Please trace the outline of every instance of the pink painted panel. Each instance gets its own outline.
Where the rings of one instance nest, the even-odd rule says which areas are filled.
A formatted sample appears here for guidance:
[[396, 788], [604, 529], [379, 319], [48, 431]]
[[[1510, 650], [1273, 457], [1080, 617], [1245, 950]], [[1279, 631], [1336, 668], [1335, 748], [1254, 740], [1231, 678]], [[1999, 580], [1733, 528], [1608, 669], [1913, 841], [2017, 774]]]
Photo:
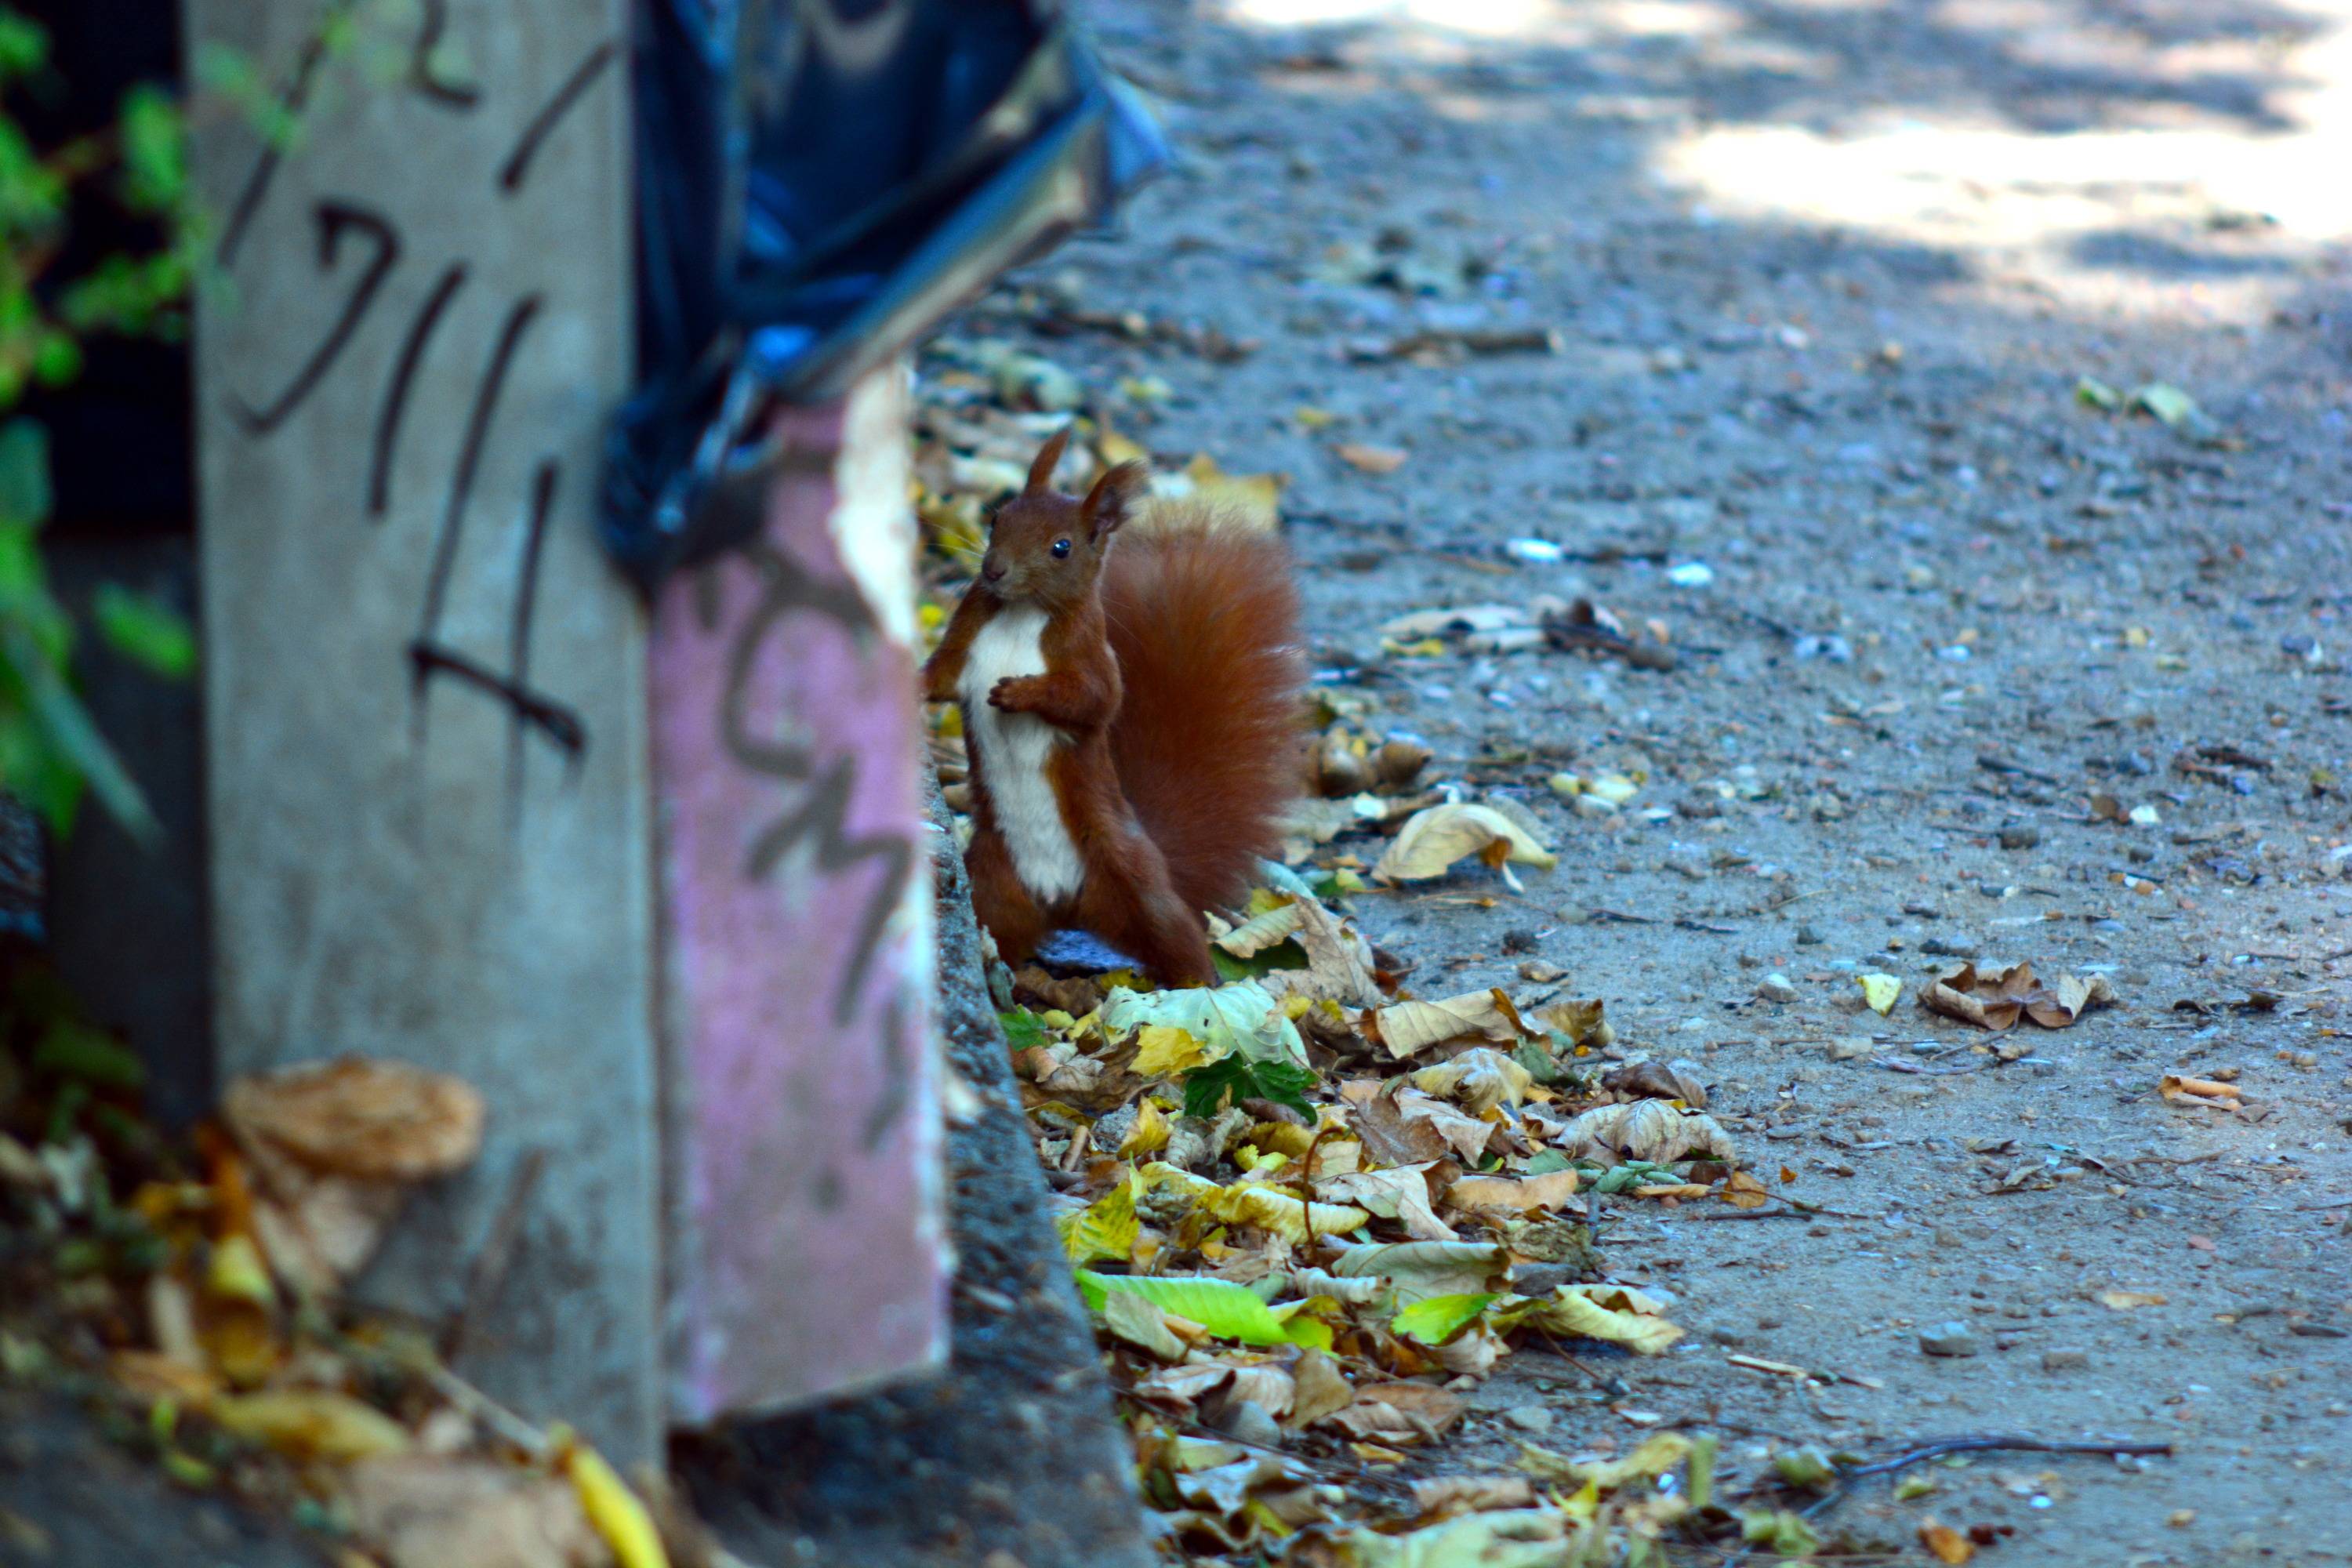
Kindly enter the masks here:
[[[782, 434], [804, 457], [773, 487], [764, 536], [753, 547], [671, 580], [657, 603], [648, 675], [663, 893], [669, 1210], [667, 1280], [671, 1416], [681, 1424], [810, 1402], [935, 1365], [945, 1354], [946, 1324], [931, 1005], [934, 970], [929, 859], [918, 780], [918, 713], [908, 605], [874, 602], [913, 588], [887, 571], [854, 575], [839, 541], [861, 562], [877, 556], [852, 531], [904, 510], [903, 467], [868, 452], [837, 460], [843, 439], [905, 442], [895, 398], [884, 417], [845, 416], [840, 407], [788, 413]], [[841, 485], [898, 488], [897, 495], [843, 495]]]

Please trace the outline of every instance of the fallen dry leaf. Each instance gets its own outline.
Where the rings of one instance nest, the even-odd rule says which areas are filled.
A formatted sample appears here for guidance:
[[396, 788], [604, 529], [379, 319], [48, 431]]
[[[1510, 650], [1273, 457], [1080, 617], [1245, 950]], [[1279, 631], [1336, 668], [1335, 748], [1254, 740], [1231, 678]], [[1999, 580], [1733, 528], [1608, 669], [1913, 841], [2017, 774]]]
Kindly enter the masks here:
[[1407, 461], [1409, 454], [1402, 449], [1357, 443], [1341, 443], [1334, 446], [1333, 450], [1341, 459], [1360, 471], [1376, 475], [1386, 475], [1394, 472]]
[[1411, 1075], [1412, 1085], [1424, 1092], [1454, 1100], [1473, 1115], [1481, 1116], [1503, 1104], [1517, 1106], [1523, 1102], [1533, 1085], [1533, 1076], [1525, 1066], [1487, 1047], [1477, 1047]]
[[1363, 1102], [1355, 1124], [1370, 1148], [1402, 1147], [1412, 1150], [1429, 1149], [1433, 1136], [1436, 1146], [1427, 1153], [1413, 1153], [1402, 1163], [1437, 1158], [1449, 1152], [1468, 1163], [1484, 1157], [1497, 1125], [1469, 1115], [1458, 1108], [1400, 1083]]
[[1426, 1175], [1428, 1162], [1373, 1171], [1347, 1173], [1316, 1181], [1317, 1197], [1365, 1209], [1377, 1216], [1398, 1220], [1413, 1238], [1423, 1240], [1457, 1240], [1456, 1234], [1437, 1216], [1431, 1205]]
[[1572, 1047], [1601, 1048], [1615, 1042], [1614, 1027], [1606, 1020], [1604, 1002], [1597, 998], [1559, 1003], [1534, 1013], [1535, 1021], [1564, 1037]]
[[1696, 1064], [1685, 1061], [1660, 1063], [1646, 1058], [1628, 1062], [1603, 1074], [1601, 1087], [1626, 1100], [1651, 1098], [1680, 1100], [1692, 1109], [1704, 1109], [1707, 1102], [1706, 1091], [1696, 1075], [1700, 1070]]
[[1363, 1209], [1343, 1205], [1312, 1203], [1287, 1190], [1249, 1181], [1224, 1186], [1168, 1163], [1156, 1162], [1143, 1166], [1139, 1173], [1149, 1191], [1172, 1190], [1189, 1196], [1202, 1210], [1231, 1224], [1250, 1225], [1274, 1233], [1298, 1246], [1311, 1237], [1344, 1235], [1363, 1226], [1371, 1216]]
[[2231, 1111], [2242, 1110], [2242, 1092], [2237, 1084], [2204, 1079], [2167, 1074], [2160, 1079], [2159, 1093], [2168, 1102]]
[[1386, 1049], [1393, 1059], [1403, 1059], [1433, 1046], [1472, 1036], [1504, 1043], [1517, 1042], [1524, 1031], [1515, 1006], [1498, 987], [1433, 1001], [1407, 1000], [1371, 1011], [1363, 1021], [1365, 1036]]
[[1458, 861], [1495, 850], [1502, 862], [1517, 862], [1548, 869], [1557, 866], [1557, 856], [1512, 817], [1490, 805], [1474, 803], [1455, 803], [1428, 807], [1411, 816], [1372, 869], [1374, 880], [1388, 883], [1429, 879], [1443, 876]]
[[241, 1142], [264, 1144], [316, 1172], [367, 1181], [414, 1182], [448, 1174], [469, 1163], [479, 1151], [486, 1108], [479, 1094], [460, 1079], [399, 1062], [354, 1056], [236, 1078], [223, 1093], [221, 1116]]
[[1400, 1381], [1360, 1385], [1354, 1411], [1381, 1406], [1402, 1419], [1370, 1416], [1367, 1423], [1370, 1430], [1391, 1434], [1425, 1432], [1434, 1435], [1460, 1419], [1467, 1406], [1459, 1395], [1433, 1384]]
[[1960, 1531], [1930, 1518], [1918, 1525], [1917, 1535], [1920, 1542], [1940, 1563], [1956, 1565], [1968, 1563], [1975, 1553], [1975, 1547]]
[[1287, 1423], [1295, 1427], [1306, 1427], [1351, 1405], [1356, 1395], [1333, 1358], [1318, 1351], [1308, 1350], [1293, 1366], [1294, 1398]]
[[1291, 898], [1229, 930], [1215, 938], [1215, 945], [1234, 957], [1245, 959], [1290, 940], [1305, 923], [1305, 900]]
[[1374, 1279], [1390, 1282], [1400, 1303], [1408, 1304], [1438, 1296], [1476, 1294], [1494, 1290], [1507, 1279], [1509, 1268], [1506, 1247], [1496, 1242], [1430, 1241], [1350, 1247], [1339, 1255], [1330, 1271], [1342, 1279]]
[[1874, 1012], [1883, 1016], [1888, 1013], [1901, 993], [1901, 981], [1897, 977], [1876, 972], [1868, 972], [1856, 976], [1865, 1005]]
[[595, 1449], [575, 1440], [563, 1449], [560, 1465], [571, 1480], [592, 1526], [612, 1550], [620, 1568], [669, 1568], [667, 1551], [646, 1505]]
[[2117, 1311], [2128, 1310], [2146, 1306], [2158, 1306], [2167, 1304], [2168, 1299], [2163, 1293], [2158, 1292], [2109, 1289], [2099, 1292], [2097, 1300], [2105, 1307]]
[[1414, 1482], [1412, 1489], [1413, 1503], [1423, 1515], [1434, 1517], [1501, 1509], [1526, 1508], [1534, 1501], [1531, 1483], [1526, 1477], [1444, 1477]]
[[409, 1457], [366, 1460], [351, 1468], [342, 1479], [354, 1535], [381, 1551], [394, 1568], [606, 1568], [614, 1562], [610, 1549], [593, 1529], [572, 1488], [562, 1479], [516, 1467], [453, 1458]]
[[1516, 1213], [1559, 1209], [1579, 1191], [1579, 1173], [1572, 1167], [1538, 1176], [1518, 1178], [1481, 1176], [1465, 1177], [1454, 1183], [1444, 1195], [1449, 1206], [1467, 1210], [1502, 1210]]
[[1306, 970], [1278, 970], [1258, 977], [1258, 984], [1278, 999], [1297, 994], [1351, 1006], [1377, 1006], [1382, 996], [1375, 979], [1371, 947], [1350, 923], [1343, 922], [1314, 900], [1297, 900], [1290, 907], [1298, 911], [1299, 922], [1294, 939], [1309, 958]]
[[1924, 993], [1920, 1003], [1928, 1010], [1993, 1031], [2008, 1030], [2023, 1016], [2048, 1029], [2065, 1027], [2092, 1007], [2115, 1003], [2117, 995], [2105, 976], [2080, 977], [2067, 973], [2047, 987], [2037, 981], [2030, 963], [2012, 964], [1996, 973], [1981, 973], [1973, 963], [1962, 963], [1945, 972]]
[[1181, 1362], [1189, 1352], [1189, 1345], [1170, 1327], [1167, 1311], [1139, 1295], [1126, 1291], [1113, 1291], [1105, 1296], [1104, 1312], [1107, 1328], [1115, 1336], [1144, 1350], [1162, 1362]]
[[1628, 1287], [1559, 1285], [1550, 1296], [1536, 1299], [1532, 1305], [1522, 1310], [1517, 1321], [1532, 1323], [1555, 1334], [1589, 1338], [1622, 1345], [1642, 1355], [1659, 1355], [1683, 1336], [1683, 1329], [1664, 1320], [1659, 1301]]
[[407, 1429], [370, 1405], [341, 1393], [318, 1389], [288, 1389], [231, 1395], [215, 1399], [205, 1412], [223, 1429], [298, 1458], [341, 1462], [405, 1453], [412, 1447]]
[[1642, 1160], [1664, 1165], [1696, 1154], [1728, 1161], [1738, 1158], [1729, 1134], [1710, 1115], [1679, 1110], [1666, 1100], [1650, 1100], [1591, 1108], [1569, 1122], [1559, 1139], [1572, 1157]]

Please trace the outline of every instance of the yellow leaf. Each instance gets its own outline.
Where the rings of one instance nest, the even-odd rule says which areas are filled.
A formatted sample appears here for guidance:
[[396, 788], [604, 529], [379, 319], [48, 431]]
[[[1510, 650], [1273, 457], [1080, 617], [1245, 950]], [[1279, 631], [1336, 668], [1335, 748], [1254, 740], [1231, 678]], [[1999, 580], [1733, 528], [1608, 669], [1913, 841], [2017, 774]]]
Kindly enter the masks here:
[[412, 1445], [408, 1431], [390, 1417], [348, 1395], [328, 1390], [300, 1389], [229, 1395], [212, 1402], [207, 1413], [224, 1430], [294, 1456], [340, 1462], [406, 1452]]
[[1199, 1207], [1214, 1218], [1268, 1230], [1297, 1245], [1306, 1242], [1310, 1228], [1317, 1237], [1346, 1235], [1368, 1224], [1371, 1216], [1366, 1210], [1349, 1205], [1307, 1202], [1286, 1191], [1262, 1184], [1242, 1183], [1227, 1187], [1165, 1163], [1152, 1163], [1139, 1172], [1147, 1191], [1171, 1187], [1192, 1197]]
[[1097, 456], [1106, 468], [1128, 461], [1149, 461], [1150, 455], [1146, 447], [1130, 438], [1106, 428], [1097, 437], [1095, 447]]
[[1388, 882], [1427, 879], [1442, 876], [1456, 861], [1475, 855], [1498, 839], [1508, 843], [1507, 859], [1548, 869], [1557, 865], [1557, 856], [1513, 819], [1493, 807], [1472, 803], [1454, 803], [1423, 809], [1411, 816], [1374, 868], [1374, 880]]
[[1085, 1210], [1056, 1217], [1056, 1227], [1071, 1262], [1082, 1265], [1102, 1258], [1128, 1262], [1140, 1230], [1129, 1184], [1122, 1181]]
[[1294, 421], [1303, 427], [1310, 430], [1325, 428], [1336, 422], [1338, 416], [1328, 409], [1308, 405], [1302, 405], [1294, 411]]
[[1249, 530], [1271, 531], [1279, 527], [1278, 503], [1284, 480], [1277, 475], [1235, 475], [1223, 472], [1208, 455], [1197, 455], [1180, 474], [1158, 476], [1153, 484], [1154, 504], [1142, 509], [1137, 526], [1147, 529], [1153, 526], [1159, 500], [1190, 499], [1202, 504], [1229, 524]]
[[1578, 1336], [1623, 1345], [1640, 1354], [1658, 1355], [1681, 1338], [1684, 1331], [1658, 1315], [1657, 1303], [1638, 1292], [1621, 1287], [1562, 1285], [1549, 1297], [1538, 1299], [1531, 1307], [1498, 1319], [1498, 1322], [1528, 1321], [1557, 1334]]
[[1876, 972], [1868, 972], [1856, 976], [1866, 1004], [1874, 1013], [1886, 1016], [1901, 994], [1901, 982], [1897, 977]]
[[1167, 1146], [1171, 1131], [1169, 1120], [1155, 1102], [1147, 1098], [1139, 1105], [1136, 1119], [1116, 1152], [1121, 1159], [1129, 1159], [1160, 1152]]
[[1164, 1025], [1146, 1025], [1138, 1031], [1139, 1052], [1132, 1069], [1139, 1076], [1149, 1079], [1172, 1078], [1217, 1060], [1223, 1053], [1212, 1054], [1202, 1043], [1184, 1028]]
[[668, 1559], [649, 1511], [605, 1459], [586, 1446], [574, 1442], [564, 1449], [563, 1467], [572, 1483], [590, 1522], [611, 1549], [621, 1568], [668, 1568]]
[[267, 1267], [253, 1237], [238, 1234], [223, 1238], [214, 1246], [206, 1276], [207, 1293], [218, 1300], [246, 1302], [267, 1309], [276, 1302], [276, 1291]]
[[1951, 1527], [1931, 1519], [1921, 1523], [1917, 1530], [1918, 1539], [1940, 1563], [1951, 1565], [1966, 1564], [1975, 1555], [1975, 1548], [1969, 1539]]
[[1245, 959], [1290, 939], [1306, 921], [1306, 910], [1295, 900], [1287, 900], [1273, 908], [1259, 913], [1217, 938], [1215, 945], [1232, 956]]

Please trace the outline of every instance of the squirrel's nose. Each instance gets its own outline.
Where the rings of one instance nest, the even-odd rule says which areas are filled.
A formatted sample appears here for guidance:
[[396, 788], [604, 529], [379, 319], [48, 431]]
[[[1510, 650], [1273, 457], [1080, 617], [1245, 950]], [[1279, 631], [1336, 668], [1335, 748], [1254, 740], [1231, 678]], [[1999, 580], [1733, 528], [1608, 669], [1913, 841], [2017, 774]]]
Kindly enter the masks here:
[[982, 574], [986, 581], [993, 583], [1003, 580], [1006, 573], [1006, 567], [1000, 562], [990, 561], [983, 563]]

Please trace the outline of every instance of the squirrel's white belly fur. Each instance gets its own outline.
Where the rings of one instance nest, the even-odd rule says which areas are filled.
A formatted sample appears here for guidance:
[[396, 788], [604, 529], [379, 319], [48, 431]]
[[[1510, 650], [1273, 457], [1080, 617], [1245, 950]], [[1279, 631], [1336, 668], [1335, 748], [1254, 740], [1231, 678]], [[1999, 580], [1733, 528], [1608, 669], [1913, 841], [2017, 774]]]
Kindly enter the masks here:
[[1054, 904], [1076, 895], [1084, 879], [1083, 863], [1066, 826], [1046, 767], [1048, 757], [1066, 739], [1057, 728], [1033, 714], [1006, 712], [989, 705], [988, 695], [1000, 679], [1043, 674], [1047, 668], [1041, 646], [1047, 617], [1040, 609], [1008, 606], [983, 626], [971, 645], [957, 689], [967, 721], [967, 740], [981, 758], [996, 826], [1005, 839], [1018, 878], [1041, 903]]

